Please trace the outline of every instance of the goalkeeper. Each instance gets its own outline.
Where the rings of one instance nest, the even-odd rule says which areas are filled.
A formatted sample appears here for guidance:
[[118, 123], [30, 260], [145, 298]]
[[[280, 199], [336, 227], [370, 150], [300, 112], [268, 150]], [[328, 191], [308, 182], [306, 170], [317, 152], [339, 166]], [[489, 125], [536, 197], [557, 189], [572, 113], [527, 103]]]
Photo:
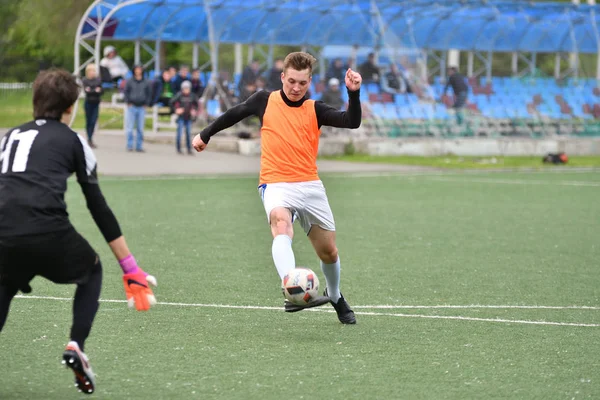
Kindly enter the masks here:
[[[77, 285], [73, 303], [73, 320], [69, 342], [63, 354], [63, 362], [74, 372], [76, 385], [83, 393], [92, 394], [95, 388], [94, 375], [83, 348], [98, 309], [102, 280], [102, 267], [99, 257], [87, 241], [71, 225], [64, 200], [68, 177], [74, 173], [85, 197], [89, 211], [122, 268], [124, 285], [129, 306], [141, 311], [149, 309], [156, 301], [148, 283], [156, 284], [155, 278], [146, 274], [138, 265], [127, 245], [115, 216], [107, 204], [98, 184], [95, 155], [87, 142], [63, 122], [69, 120], [80, 89], [74, 77], [66, 70], [49, 70], [41, 73], [33, 84], [33, 120], [9, 131], [0, 142], [0, 332], [6, 320], [11, 301], [19, 290], [25, 293], [31, 292], [30, 281], [36, 276], [41, 276], [55, 283]], [[9, 353], [0, 358], [9, 359]]]

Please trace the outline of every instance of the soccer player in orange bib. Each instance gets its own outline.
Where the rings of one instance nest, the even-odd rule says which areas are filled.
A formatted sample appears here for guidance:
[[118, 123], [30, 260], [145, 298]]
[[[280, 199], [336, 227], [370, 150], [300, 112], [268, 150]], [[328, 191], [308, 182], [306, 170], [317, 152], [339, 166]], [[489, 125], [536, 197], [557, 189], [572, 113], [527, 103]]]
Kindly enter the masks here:
[[294, 312], [331, 302], [341, 323], [356, 324], [354, 313], [340, 292], [340, 261], [336, 244], [335, 223], [324, 187], [318, 175], [316, 163], [321, 126], [357, 129], [361, 123], [360, 89], [362, 76], [349, 68], [345, 76], [349, 97], [348, 111], [340, 111], [322, 102], [305, 98], [312, 79], [312, 69], [316, 61], [315, 57], [303, 52], [294, 52], [285, 57], [282, 75], [283, 90], [273, 92], [261, 91], [254, 94], [244, 102], [228, 110], [193, 139], [193, 147], [199, 152], [204, 150], [212, 136], [252, 115], [258, 116], [261, 121], [261, 169], [258, 190], [263, 202], [273, 237], [272, 256], [280, 278], [296, 267], [292, 245], [293, 233], [293, 222], [297, 219], [308, 236], [321, 262], [321, 268], [326, 278], [326, 290], [323, 296], [312, 299], [305, 307], [285, 301], [285, 312]]

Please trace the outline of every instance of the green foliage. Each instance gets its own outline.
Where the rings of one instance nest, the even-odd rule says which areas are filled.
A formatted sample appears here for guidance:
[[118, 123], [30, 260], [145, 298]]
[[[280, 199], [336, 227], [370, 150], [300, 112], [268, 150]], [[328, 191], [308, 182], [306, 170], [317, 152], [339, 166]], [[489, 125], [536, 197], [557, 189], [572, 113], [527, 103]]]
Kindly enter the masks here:
[[80, 19], [92, 0], [22, 0], [20, 1], [5, 1], [0, 4], [0, 22], [3, 28], [0, 40], [0, 77], [5, 80], [31, 81], [40, 67], [57, 66], [71, 69], [73, 57], [73, 47], [76, 28]]

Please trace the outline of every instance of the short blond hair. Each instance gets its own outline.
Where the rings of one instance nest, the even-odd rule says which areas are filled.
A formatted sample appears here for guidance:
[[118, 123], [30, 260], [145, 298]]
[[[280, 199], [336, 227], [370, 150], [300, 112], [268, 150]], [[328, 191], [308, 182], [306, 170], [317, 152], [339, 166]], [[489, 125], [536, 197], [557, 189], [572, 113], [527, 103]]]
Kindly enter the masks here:
[[283, 68], [284, 72], [289, 68], [299, 71], [303, 70], [308, 69], [311, 76], [313, 68], [317, 61], [316, 58], [309, 54], [304, 52], [294, 52], [289, 54], [288, 54], [284, 60]]
[[87, 65], [85, 69], [85, 72], [86, 78], [90, 72], [98, 73], [97, 72], [96, 65], [92, 63], [91, 63]]

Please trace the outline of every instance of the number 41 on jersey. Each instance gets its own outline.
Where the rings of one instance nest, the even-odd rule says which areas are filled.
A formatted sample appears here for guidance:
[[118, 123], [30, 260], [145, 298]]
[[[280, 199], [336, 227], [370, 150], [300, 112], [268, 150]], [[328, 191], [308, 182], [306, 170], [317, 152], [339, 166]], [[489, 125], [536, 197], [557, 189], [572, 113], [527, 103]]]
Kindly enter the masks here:
[[4, 137], [0, 143], [0, 154], [1, 168], [0, 172], [4, 174], [8, 172], [10, 165], [10, 156], [12, 147], [14, 142], [17, 141], [17, 149], [12, 164], [11, 172], [24, 172], [26, 169], [30, 151], [33, 143], [39, 131], [35, 130], [29, 130], [22, 132], [15, 130], [8, 137]]

